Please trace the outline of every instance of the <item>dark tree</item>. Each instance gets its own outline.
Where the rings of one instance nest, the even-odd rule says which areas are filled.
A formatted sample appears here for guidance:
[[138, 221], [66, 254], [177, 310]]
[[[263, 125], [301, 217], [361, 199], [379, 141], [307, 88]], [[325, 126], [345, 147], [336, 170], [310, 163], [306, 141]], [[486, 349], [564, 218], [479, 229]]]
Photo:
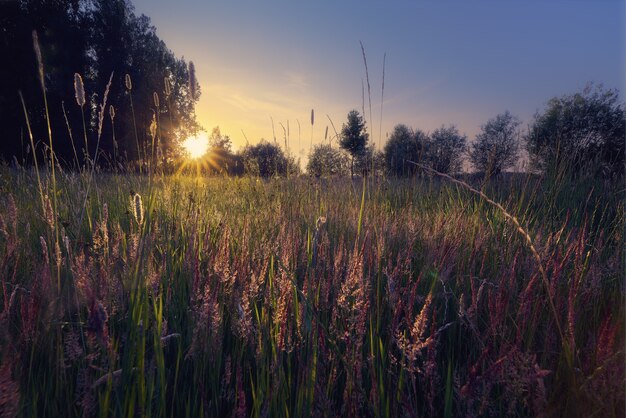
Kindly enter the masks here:
[[457, 129], [453, 124], [448, 127], [442, 126], [431, 133], [428, 149], [428, 157], [430, 166], [437, 171], [444, 173], [455, 173], [460, 171], [462, 166], [463, 158], [467, 148], [466, 143], [467, 139], [466, 136], [460, 135]]
[[385, 164], [388, 174], [396, 176], [410, 176], [419, 172], [419, 168], [407, 161], [419, 162], [426, 162], [428, 138], [422, 131], [415, 131], [403, 124], [399, 124], [395, 126], [384, 148], [384, 152]]
[[619, 96], [617, 90], [604, 90], [601, 86], [594, 89], [590, 84], [582, 92], [551, 99], [543, 113], [537, 113], [526, 138], [531, 165], [542, 172], [567, 173], [576, 176], [620, 177], [624, 175], [625, 137], [625, 114], [623, 104], [619, 102]]
[[[145, 148], [150, 141], [149, 126], [154, 116], [158, 123], [157, 134], [160, 154], [164, 161], [172, 161], [178, 141], [198, 129], [194, 109], [198, 95], [193, 99], [189, 93], [188, 63], [177, 58], [156, 35], [156, 31], [146, 16], [136, 16], [129, 0], [24, 0], [20, 1], [0, 2], [0, 55], [11, 58], [0, 67], [0, 124], [3, 128], [3, 140], [0, 146], [1, 157], [7, 160], [15, 156], [20, 160], [32, 161], [32, 154], [26, 155], [29, 142], [24, 113], [17, 92], [22, 91], [37, 148], [40, 152], [47, 140], [47, 130], [31, 32], [37, 30], [43, 58], [49, 112], [55, 152], [61, 163], [72, 166], [75, 159], [71, 139], [79, 150], [85, 146], [81, 110], [74, 97], [74, 73], [80, 73], [85, 84], [86, 102], [84, 107], [89, 154], [93, 159], [99, 124], [98, 115], [110, 74], [114, 73], [107, 104], [115, 107], [115, 119], [111, 118], [107, 109], [103, 122], [100, 146], [103, 164], [113, 152], [112, 123], [115, 123], [115, 134], [120, 158], [130, 160], [137, 159], [137, 141]], [[126, 73], [131, 77], [138, 139], [135, 139], [134, 124], [124, 80]]]
[[343, 125], [339, 143], [341, 147], [349, 153], [351, 158], [350, 170], [351, 178], [354, 174], [355, 159], [360, 158], [363, 154], [365, 152], [368, 140], [368, 136], [363, 118], [358, 111], [353, 110], [348, 113], [347, 119], [347, 123]]
[[497, 175], [504, 170], [513, 166], [518, 161], [519, 141], [519, 134], [518, 127], [521, 122], [507, 111], [496, 116], [481, 127], [481, 131], [476, 137], [470, 148], [469, 156], [472, 163], [476, 170], [483, 172], [487, 175]]
[[[42, 157], [43, 144], [47, 143], [47, 132], [42, 91], [38, 80], [37, 65], [33, 48], [32, 31], [37, 30], [44, 65], [46, 90], [56, 155], [62, 163], [72, 159], [71, 147], [61, 105], [63, 101], [68, 109], [76, 104], [73, 91], [73, 72], [82, 72], [87, 66], [86, 50], [88, 39], [88, 26], [86, 22], [86, 12], [81, 9], [82, 1], [0, 1], [0, 56], [5, 57], [0, 68], [0, 123], [3, 139], [0, 144], [0, 156], [5, 159], [16, 158], [23, 161], [32, 161], [25, 118], [18, 92], [22, 92], [39, 157]], [[79, 115], [69, 112], [68, 117], [71, 125], [78, 129], [81, 123]]]

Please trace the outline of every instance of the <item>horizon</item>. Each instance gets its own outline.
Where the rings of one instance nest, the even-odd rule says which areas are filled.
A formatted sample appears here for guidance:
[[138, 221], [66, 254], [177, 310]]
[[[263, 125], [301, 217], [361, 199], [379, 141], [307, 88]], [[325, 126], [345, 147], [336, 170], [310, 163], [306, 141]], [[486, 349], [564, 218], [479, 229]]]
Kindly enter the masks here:
[[[282, 144], [285, 131], [289, 129], [291, 151], [305, 161], [312, 135], [314, 145], [323, 142], [326, 126], [334, 134], [329, 117], [339, 132], [348, 112], [353, 109], [363, 110], [362, 81], [364, 85], [365, 111], [370, 141], [381, 147], [394, 126], [401, 123], [428, 133], [440, 126], [454, 124], [471, 142], [487, 120], [506, 110], [518, 117], [524, 129], [552, 97], [579, 92], [589, 83], [619, 90], [621, 98], [626, 88], [624, 1], [475, 2], [470, 5], [456, 2], [407, 4], [398, 2], [378, 9], [373, 3], [319, 4], [308, 6], [279, 2], [268, 4], [207, 4], [193, 0], [181, 1], [175, 9], [169, 9], [166, 1], [135, 0], [135, 13], [149, 16], [159, 36], [176, 55], [194, 62], [202, 93], [196, 108], [197, 120], [209, 134], [216, 125], [231, 139], [235, 148], [264, 139]], [[360, 41], [365, 48], [371, 92], [371, 117], [368, 99], [368, 88]], [[380, 124], [383, 60], [386, 53], [382, 125]], [[315, 109], [315, 124], [311, 130], [310, 110]], [[301, 141], [298, 147], [298, 121]]]

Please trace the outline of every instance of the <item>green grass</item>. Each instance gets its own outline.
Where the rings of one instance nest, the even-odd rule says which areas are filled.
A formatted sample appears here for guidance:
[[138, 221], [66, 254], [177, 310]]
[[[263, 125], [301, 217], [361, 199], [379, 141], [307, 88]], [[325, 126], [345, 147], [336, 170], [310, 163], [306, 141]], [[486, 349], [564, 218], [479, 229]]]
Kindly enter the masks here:
[[[43, 194], [49, 198], [56, 189], [57, 211], [51, 215], [43, 210], [35, 171], [0, 169], [0, 267], [4, 297], [0, 298], [0, 385], [7, 396], [0, 399], [0, 408], [13, 408], [22, 416], [68, 416], [86, 413], [101, 416], [296, 416], [513, 415], [622, 416], [624, 411], [623, 192], [611, 184], [551, 184], [531, 176], [514, 176], [494, 181], [482, 190], [516, 216], [533, 238], [548, 279], [558, 318], [549, 307], [537, 263], [526, 243], [500, 211], [464, 189], [435, 178], [407, 180], [340, 180], [156, 177], [152, 181], [137, 175], [95, 175], [81, 226], [79, 221], [89, 177], [57, 170], [55, 189], [49, 176], [41, 174]], [[141, 195], [144, 213], [142, 224], [133, 215], [131, 192]], [[563, 326], [563, 342], [558, 335], [556, 320]]]

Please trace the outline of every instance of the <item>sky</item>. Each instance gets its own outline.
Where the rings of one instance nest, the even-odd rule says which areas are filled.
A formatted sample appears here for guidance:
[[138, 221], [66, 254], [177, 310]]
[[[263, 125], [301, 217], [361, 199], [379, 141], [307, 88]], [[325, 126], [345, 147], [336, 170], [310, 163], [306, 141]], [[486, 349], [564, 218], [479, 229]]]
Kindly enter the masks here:
[[[304, 155], [311, 143], [323, 142], [327, 125], [330, 138], [334, 133], [330, 119], [339, 132], [349, 110], [363, 110], [363, 85], [365, 92], [365, 114], [371, 141], [381, 145], [398, 122], [427, 132], [452, 123], [471, 140], [487, 120], [508, 109], [527, 126], [551, 97], [578, 92], [590, 81], [622, 92], [626, 90], [626, 2], [618, 0], [373, 1], [365, 0], [274, 1], [134, 0], [136, 12], [150, 17], [158, 35], [176, 55], [194, 62], [202, 93], [197, 108], [198, 121], [209, 131], [215, 126], [230, 136], [235, 148], [264, 139], [284, 144], [285, 131], [289, 128], [289, 146], [292, 153]], [[370, 112], [366, 74], [360, 43], [364, 46], [369, 76], [371, 108]], [[384, 95], [382, 91], [383, 61], [385, 53]], [[311, 109], [315, 110], [315, 122], [311, 127]]]

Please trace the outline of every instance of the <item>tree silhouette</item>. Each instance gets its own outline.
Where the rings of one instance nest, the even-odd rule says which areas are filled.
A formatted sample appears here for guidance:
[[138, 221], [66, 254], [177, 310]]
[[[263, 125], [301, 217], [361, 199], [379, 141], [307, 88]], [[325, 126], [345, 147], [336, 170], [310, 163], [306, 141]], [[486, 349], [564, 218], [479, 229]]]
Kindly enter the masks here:
[[[64, 1], [26, 0], [0, 3], [0, 55], [12, 58], [0, 67], [0, 124], [3, 128], [3, 140], [0, 144], [0, 156], [6, 160], [15, 156], [20, 160], [28, 162], [32, 159], [32, 150], [28, 150], [27, 131], [18, 91], [22, 92], [35, 140], [46, 137], [42, 95], [37, 80], [36, 66], [31, 35], [32, 29], [37, 31], [42, 52], [51, 125], [54, 137], [55, 152], [60, 161], [69, 165], [74, 160], [71, 138], [78, 144], [83, 144], [81, 111], [74, 98], [74, 73], [80, 73], [84, 81], [87, 102], [84, 108], [86, 114], [89, 155], [93, 156], [97, 135], [99, 106], [110, 75], [114, 76], [107, 103], [115, 107], [115, 118], [105, 118], [100, 145], [104, 164], [113, 152], [112, 127], [113, 122], [120, 159], [137, 160], [133, 120], [124, 83], [126, 73], [132, 78], [138, 137], [142, 147], [150, 140], [148, 129], [154, 115], [158, 121], [158, 140], [163, 161], [172, 161], [178, 141], [198, 129], [194, 109], [198, 94], [193, 98], [189, 93], [188, 66], [185, 61], [176, 57], [156, 35], [156, 30], [145, 15], [136, 16], [129, 0], [74, 0]], [[158, 108], [155, 104], [154, 92], [160, 98]], [[170, 86], [165, 88], [166, 78]]]
[[426, 134], [419, 130], [415, 131], [403, 124], [399, 124], [395, 126], [384, 148], [385, 162], [386, 167], [389, 174], [397, 176], [410, 176], [419, 172], [418, 167], [406, 161], [422, 162], [425, 158], [427, 146], [428, 138]]
[[619, 177], [624, 175], [625, 135], [625, 119], [624, 107], [619, 101], [619, 96], [617, 90], [604, 90], [601, 86], [594, 89], [590, 84], [582, 92], [551, 99], [543, 113], [537, 113], [526, 138], [531, 163], [534, 168], [544, 172], [567, 172], [575, 176], [587, 175], [605, 177]]
[[368, 140], [368, 136], [363, 118], [357, 110], [351, 110], [347, 116], [347, 123], [343, 125], [339, 145], [350, 154], [351, 160], [350, 169], [351, 177], [353, 177], [354, 173], [355, 160], [361, 157], [365, 151]]
[[477, 170], [483, 172], [487, 175], [497, 175], [504, 170], [514, 165], [518, 161], [519, 141], [519, 136], [518, 127], [521, 122], [507, 111], [496, 116], [481, 127], [481, 132], [477, 134], [475, 140], [471, 146], [469, 156], [472, 163]]
[[430, 135], [428, 149], [428, 157], [430, 166], [437, 171], [444, 173], [454, 173], [460, 171], [464, 154], [466, 151], [466, 136], [460, 135], [457, 129], [453, 124], [448, 127], [442, 126], [434, 131]]

